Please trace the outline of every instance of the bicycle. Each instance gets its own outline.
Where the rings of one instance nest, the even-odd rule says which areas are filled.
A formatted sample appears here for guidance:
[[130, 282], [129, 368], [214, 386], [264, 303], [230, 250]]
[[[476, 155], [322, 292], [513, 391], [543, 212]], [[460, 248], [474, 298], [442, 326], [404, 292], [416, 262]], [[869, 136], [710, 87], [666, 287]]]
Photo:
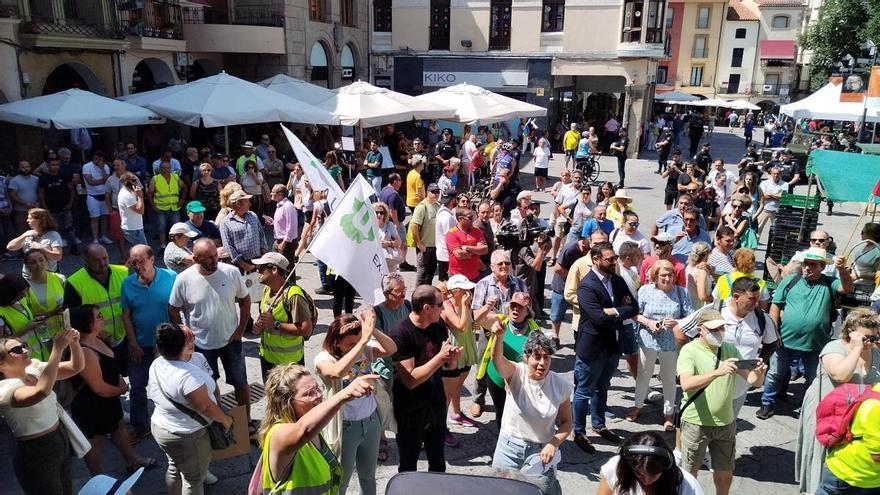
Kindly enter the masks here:
[[585, 158], [576, 159], [575, 167], [582, 172], [584, 182], [591, 183], [597, 181], [600, 171], [599, 153], [592, 153]]

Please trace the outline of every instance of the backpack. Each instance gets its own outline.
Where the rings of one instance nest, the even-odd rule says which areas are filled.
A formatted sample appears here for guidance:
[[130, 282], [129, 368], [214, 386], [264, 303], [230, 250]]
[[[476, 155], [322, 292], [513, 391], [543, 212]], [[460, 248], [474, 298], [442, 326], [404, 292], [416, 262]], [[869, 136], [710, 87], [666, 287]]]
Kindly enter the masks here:
[[[758, 322], [759, 330], [759, 336], [762, 337], [765, 331], [767, 322], [767, 314], [757, 305], [753, 311], [755, 315]], [[716, 299], [712, 304], [713, 308], [720, 312], [725, 305], [725, 301], [720, 299]], [[727, 274], [724, 276], [728, 276]]]
[[880, 400], [880, 393], [874, 392], [868, 385], [847, 383], [838, 386], [824, 397], [819, 403], [816, 409], [816, 437], [818, 442], [828, 448], [843, 445], [851, 442], [854, 438], [850, 428], [853, 419], [860, 405], [868, 399]]
[[[831, 282], [828, 277], [823, 274], [820, 279], [822, 284], [828, 289], [831, 299], [831, 303], [829, 311], [829, 321], [832, 325], [837, 320], [838, 316], [839, 299], [834, 290], [832, 289]], [[783, 290], [783, 299], [786, 299], [789, 291], [802, 279], [802, 273], [797, 273], [788, 283]], [[834, 332], [832, 328], [830, 332]]]

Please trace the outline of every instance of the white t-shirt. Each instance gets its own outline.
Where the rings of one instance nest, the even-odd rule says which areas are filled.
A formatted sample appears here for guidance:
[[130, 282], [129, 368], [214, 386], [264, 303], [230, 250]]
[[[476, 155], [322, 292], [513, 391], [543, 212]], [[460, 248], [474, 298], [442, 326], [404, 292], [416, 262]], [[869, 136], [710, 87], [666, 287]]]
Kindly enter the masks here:
[[[118, 208], [118, 195], [121, 189], [123, 188], [121, 178], [114, 173], [107, 180], [105, 184], [106, 188], [110, 191], [112, 195], [111, 199], [111, 203], [114, 207]], [[143, 187], [139, 179], [136, 176], [135, 179], [136, 182], [142, 189]]]
[[462, 147], [461, 158], [462, 164], [470, 164], [471, 160], [471, 157], [476, 149], [476, 144], [467, 139]]
[[446, 247], [445, 237], [449, 230], [457, 224], [456, 220], [452, 211], [445, 207], [439, 207], [435, 221], [435, 235], [436, 255], [437, 261], [449, 262], [449, 254]]
[[551, 371], [541, 382], [530, 380], [527, 375], [527, 363], [516, 363], [516, 370], [508, 383], [508, 390], [502, 420], [501, 430], [512, 437], [536, 443], [548, 443], [556, 431], [556, 423], [559, 406], [570, 398], [574, 385], [559, 374]]
[[759, 186], [765, 196], [764, 205], [764, 209], [770, 212], [774, 212], [778, 211], [779, 205], [779, 200], [766, 197], [767, 194], [776, 194], [788, 190], [788, 183], [784, 181], [780, 181], [779, 183], [774, 183], [772, 180], [768, 179], [761, 182]]
[[157, 357], [150, 366], [147, 392], [150, 399], [154, 402], [155, 406], [151, 421], [161, 428], [173, 433], [192, 433], [202, 428], [201, 424], [176, 408], [165, 396], [166, 394], [181, 405], [192, 408], [185, 396], [201, 387], [206, 385], [209, 398], [216, 403], [215, 394], [216, 383], [212, 376], [212, 371], [202, 353], [194, 352], [190, 361], [169, 361], [162, 357]]
[[121, 224], [121, 228], [125, 230], [140, 230], [144, 228], [143, 221], [143, 215], [136, 212], [131, 208], [137, 203], [137, 197], [134, 193], [123, 187], [119, 190], [117, 204], [120, 214]]
[[197, 347], [204, 349], [218, 349], [225, 346], [237, 327], [239, 320], [238, 305], [235, 299], [242, 299], [250, 295], [238, 268], [224, 263], [219, 263], [216, 272], [206, 276], [199, 271], [199, 265], [194, 265], [180, 273], [175, 280], [169, 300], [170, 305], [184, 309], [187, 316], [187, 322], [195, 336]]
[[[625, 494], [621, 494], [617, 487], [617, 466], [621, 459], [618, 454], [607, 461], [600, 469], [600, 473], [611, 489], [613, 495], [643, 495], [646, 493], [639, 487], [636, 488], [636, 493]], [[703, 495], [703, 491], [697, 480], [689, 473], [684, 470], [681, 470], [683, 477], [682, 483], [675, 495]]]
[[[730, 172], [729, 173], [726, 169], [722, 172], [725, 174], [725, 180], [727, 188], [726, 191], [733, 191], [737, 181], [738, 181], [738, 175]], [[707, 184], [715, 185], [715, 179], [719, 171], [713, 168], [712, 170], [707, 173], [706, 180]]]
[[[725, 321], [725, 328], [724, 341], [734, 345], [744, 359], [754, 359], [758, 358], [762, 345], [772, 343], [778, 340], [778, 335], [775, 323], [766, 313], [764, 334], [760, 336], [760, 327], [758, 317], [751, 311], [744, 319], [738, 320], [733, 314], [729, 306], [725, 305], [721, 310], [721, 314]], [[734, 392], [734, 398], [742, 397], [749, 389], [749, 384], [743, 377], [737, 376]]]
[[[342, 419], [348, 421], [358, 421], [369, 417], [377, 409], [377, 403], [374, 395], [368, 395], [366, 396], [354, 399], [344, 404], [342, 410]], [[341, 380], [341, 388], [347, 387], [355, 378], [364, 375], [372, 374], [372, 368], [371, 364], [374, 359], [372, 349], [372, 345], [375, 341], [371, 340], [354, 362], [350, 369], [349, 374]], [[315, 357], [314, 362], [316, 369], [319, 363], [325, 362], [330, 363], [338, 362], [336, 358], [326, 351], [322, 351]], [[327, 378], [319, 372], [317, 374], [321, 379], [324, 384], [325, 390], [330, 388]]]
[[549, 148], [536, 147], [534, 151], [535, 168], [545, 169], [549, 167], [550, 153]]
[[[92, 195], [104, 195], [106, 192], [106, 181], [110, 174], [110, 170], [107, 165], [99, 166], [91, 162], [89, 162], [82, 166], [83, 179], [86, 189], [87, 194]], [[92, 185], [87, 182], [85, 178], [86, 175], [90, 176], [93, 180], [98, 180], [102, 183], [99, 185]]]
[[[12, 407], [12, 403], [15, 390], [25, 386], [24, 382], [16, 378], [0, 380], [0, 414], [9, 426], [15, 437], [29, 436], [46, 431], [53, 427], [59, 420], [56, 405], [57, 401], [55, 393], [51, 390], [47, 397], [32, 406], [18, 408]], [[27, 374], [39, 378], [48, 364], [32, 358], [30, 365], [26, 369]]]
[[651, 246], [649, 241], [641, 232], [637, 231], [632, 235], [628, 234], [622, 229], [618, 229], [614, 232], [612, 232], [613, 238], [612, 245], [616, 254], [624, 242], [634, 242], [639, 246], [639, 250], [646, 256], [650, 254], [651, 250]]
[[[59, 248], [63, 246], [61, 235], [56, 231], [51, 230], [45, 232], [38, 237], [27, 237], [25, 245], [24, 255], [32, 249], [28, 248], [29, 243], [37, 243], [45, 247], [54, 248]], [[47, 258], [47, 269], [52, 272], [56, 272], [58, 269], [58, 260], [51, 260]]]

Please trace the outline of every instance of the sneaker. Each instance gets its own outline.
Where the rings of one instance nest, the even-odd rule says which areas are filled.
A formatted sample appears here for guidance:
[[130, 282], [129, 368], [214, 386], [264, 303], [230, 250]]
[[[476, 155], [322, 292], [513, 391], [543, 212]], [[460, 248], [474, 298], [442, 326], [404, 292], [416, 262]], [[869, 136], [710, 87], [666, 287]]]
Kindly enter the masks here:
[[416, 267], [415, 267], [407, 262], [402, 262], [398, 267], [399, 271], [406, 272], [412, 272], [416, 271]]
[[317, 294], [322, 295], [328, 295], [332, 294], [332, 290], [327, 286], [322, 286], [315, 290], [316, 295]]
[[447, 431], [444, 440], [444, 444], [449, 447], [457, 447], [460, 445], [461, 441], [451, 433], [452, 432]]
[[457, 425], [469, 427], [475, 427], [479, 424], [464, 414], [455, 415], [448, 418], [451, 423]]
[[483, 407], [482, 405], [474, 402], [470, 408], [470, 414], [475, 418], [479, 417], [482, 415], [483, 411]]
[[212, 472], [208, 471], [205, 478], [204, 483], [206, 485], [213, 485], [215, 484], [219, 481], [216, 475], [215, 476]]
[[107, 245], [112, 245], [114, 242], [105, 235], [103, 235], [97, 240], [101, 243]]
[[768, 419], [774, 415], [774, 412], [772, 406], [762, 405], [758, 412], [755, 414], [758, 419], [764, 420]]
[[647, 395], [646, 400], [649, 402], [654, 402], [659, 401], [663, 399], [663, 396], [661, 392], [653, 390], [651, 390]]

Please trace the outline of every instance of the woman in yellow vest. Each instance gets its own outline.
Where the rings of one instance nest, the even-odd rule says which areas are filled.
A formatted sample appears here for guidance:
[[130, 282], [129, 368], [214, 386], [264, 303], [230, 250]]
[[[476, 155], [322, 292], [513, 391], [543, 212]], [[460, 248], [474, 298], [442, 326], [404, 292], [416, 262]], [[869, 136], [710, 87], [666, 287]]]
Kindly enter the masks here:
[[765, 285], [765, 281], [760, 279], [752, 273], [755, 271], [755, 252], [748, 248], [741, 248], [734, 251], [733, 262], [736, 271], [723, 275], [718, 278], [714, 289], [712, 295], [715, 300], [719, 300], [726, 301], [731, 295], [731, 291], [732, 283], [739, 278], [746, 277], [753, 279], [757, 282], [760, 288], [759, 303], [762, 310], [766, 311], [769, 309], [770, 299], [769, 293]]
[[41, 329], [37, 333], [42, 345], [33, 349], [32, 356], [43, 361], [48, 360], [51, 347], [51, 339], [62, 331], [62, 317], [60, 313], [63, 309], [65, 279], [63, 275], [48, 271], [48, 261], [44, 253], [40, 251], [32, 250], [25, 255], [24, 264], [30, 275], [30, 287], [26, 296], [26, 300], [35, 317], [44, 317], [45, 329]]
[[304, 366], [296, 364], [288, 364], [272, 369], [265, 383], [267, 405], [259, 436], [262, 449], [262, 490], [277, 494], [292, 494], [305, 491], [311, 495], [338, 495], [342, 476], [342, 467], [320, 432], [347, 402], [373, 393], [373, 381], [379, 377], [374, 374], [360, 376], [339, 392], [324, 401], [321, 387]]
[[171, 225], [180, 221], [180, 209], [185, 198], [186, 187], [178, 175], [171, 172], [171, 163], [163, 161], [159, 167], [159, 172], [150, 182], [148, 189], [148, 194], [153, 207], [157, 214], [157, 229], [159, 233], [161, 246], [166, 246], [166, 235]]
[[3, 337], [15, 337], [27, 344], [32, 358], [42, 360], [48, 359], [51, 352], [51, 340], [46, 329], [44, 316], [37, 317], [31, 308], [27, 297], [30, 287], [27, 281], [19, 274], [0, 274], [0, 331]]

